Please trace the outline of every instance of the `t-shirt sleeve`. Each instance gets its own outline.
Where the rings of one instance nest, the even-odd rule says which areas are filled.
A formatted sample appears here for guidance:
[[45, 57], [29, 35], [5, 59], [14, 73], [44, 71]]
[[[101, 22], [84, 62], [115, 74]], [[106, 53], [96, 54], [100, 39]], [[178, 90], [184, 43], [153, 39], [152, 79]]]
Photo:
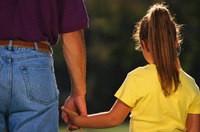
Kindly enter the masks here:
[[121, 86], [116, 93], [115, 96], [116, 97], [126, 104], [127, 105], [131, 107], [134, 107], [139, 97], [137, 93], [138, 91], [137, 86], [135, 82], [134, 77], [131, 75], [129, 73]]
[[89, 27], [88, 22], [88, 17], [85, 5], [83, 0], [58, 0], [57, 6], [58, 12], [59, 22], [59, 32], [60, 34], [64, 33], [71, 32], [85, 28], [87, 28]]
[[200, 114], [200, 92], [198, 87], [195, 83], [196, 91], [196, 96], [195, 96], [193, 101], [189, 108], [188, 113], [193, 114]]

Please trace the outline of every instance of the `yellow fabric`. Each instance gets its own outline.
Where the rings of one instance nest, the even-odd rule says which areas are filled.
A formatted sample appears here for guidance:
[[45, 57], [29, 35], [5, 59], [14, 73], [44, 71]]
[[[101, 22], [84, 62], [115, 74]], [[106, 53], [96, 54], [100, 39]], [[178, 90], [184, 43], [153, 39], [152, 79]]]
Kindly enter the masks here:
[[181, 84], [178, 89], [174, 94], [169, 97], [165, 97], [163, 93], [158, 79], [156, 67], [154, 64], [150, 64], [144, 67], [140, 67], [134, 70], [127, 75], [127, 77], [122, 85], [115, 95], [119, 99], [132, 108], [130, 118], [131, 118], [130, 125], [130, 132], [178, 132], [185, 131], [185, 124], [188, 113], [195, 114], [200, 114], [200, 94], [199, 89], [194, 80], [182, 70], [180, 72], [180, 76]]

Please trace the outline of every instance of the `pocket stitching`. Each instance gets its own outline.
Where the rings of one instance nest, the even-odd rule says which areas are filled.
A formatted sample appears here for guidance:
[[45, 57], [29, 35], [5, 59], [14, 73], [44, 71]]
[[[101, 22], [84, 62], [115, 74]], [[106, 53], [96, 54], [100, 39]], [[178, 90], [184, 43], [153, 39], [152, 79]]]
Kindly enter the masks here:
[[22, 73], [26, 86], [27, 92], [27, 96], [29, 100], [33, 101], [38, 102], [45, 105], [51, 104], [53, 102], [58, 99], [57, 88], [56, 90], [55, 84], [53, 84], [54, 86], [54, 95], [55, 97], [47, 101], [45, 101], [38, 99], [34, 97], [30, 94], [31, 92], [30, 88], [31, 90], [30, 80], [25, 70], [31, 68], [46, 69], [50, 69], [51, 71], [53, 67], [51, 66], [20, 66], [20, 69]]

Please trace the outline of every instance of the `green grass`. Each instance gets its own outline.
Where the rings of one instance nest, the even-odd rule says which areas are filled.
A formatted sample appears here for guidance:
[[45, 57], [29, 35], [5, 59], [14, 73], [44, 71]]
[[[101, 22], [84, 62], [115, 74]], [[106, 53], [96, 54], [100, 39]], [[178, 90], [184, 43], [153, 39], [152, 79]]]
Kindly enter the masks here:
[[[81, 131], [79, 130], [74, 131], [77, 132], [128, 132], [129, 130], [129, 124], [125, 122], [125, 123], [122, 124], [116, 127], [104, 129], [96, 129], [86, 128]], [[68, 132], [66, 130], [67, 126], [61, 126], [59, 130], [59, 132]]]

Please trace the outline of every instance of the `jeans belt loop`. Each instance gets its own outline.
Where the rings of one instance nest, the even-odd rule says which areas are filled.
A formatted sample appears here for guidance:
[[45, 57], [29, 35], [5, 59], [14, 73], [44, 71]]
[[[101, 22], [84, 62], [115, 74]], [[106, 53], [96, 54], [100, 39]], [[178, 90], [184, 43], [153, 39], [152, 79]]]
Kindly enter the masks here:
[[12, 46], [13, 40], [9, 40], [8, 50], [11, 51], [12, 50]]
[[36, 52], [37, 50], [38, 52], [38, 47], [37, 42], [34, 42]]

